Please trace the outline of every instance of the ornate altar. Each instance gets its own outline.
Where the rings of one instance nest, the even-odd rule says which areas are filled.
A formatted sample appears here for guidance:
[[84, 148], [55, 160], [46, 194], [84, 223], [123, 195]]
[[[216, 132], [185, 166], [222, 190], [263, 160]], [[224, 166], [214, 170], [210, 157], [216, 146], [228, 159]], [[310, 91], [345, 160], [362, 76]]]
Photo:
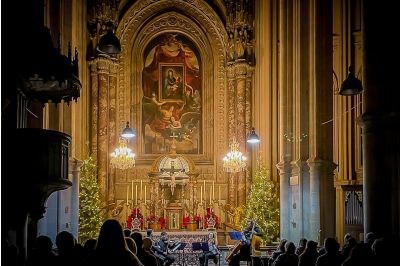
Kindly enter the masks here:
[[190, 221], [193, 221], [194, 216], [197, 181], [196, 179], [198, 175], [193, 162], [190, 158], [176, 153], [175, 136], [172, 136], [172, 142], [170, 154], [159, 156], [154, 162], [152, 166], [152, 171], [147, 174], [150, 180], [150, 197], [149, 202], [150, 215], [154, 215], [155, 218], [162, 217], [166, 220], [165, 226], [167, 230], [180, 230], [182, 227], [182, 221], [183, 217], [190, 217]]

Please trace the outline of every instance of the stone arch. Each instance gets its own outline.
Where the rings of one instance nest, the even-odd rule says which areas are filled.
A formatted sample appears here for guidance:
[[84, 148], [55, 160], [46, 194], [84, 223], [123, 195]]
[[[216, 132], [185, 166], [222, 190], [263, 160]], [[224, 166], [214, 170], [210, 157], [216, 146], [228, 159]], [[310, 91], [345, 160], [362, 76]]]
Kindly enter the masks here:
[[[211, 77], [202, 84], [209, 92], [209, 96], [203, 96], [213, 99], [206, 108], [214, 117], [205, 121], [203, 132], [207, 130], [213, 133], [204, 135], [205, 144], [203, 155], [191, 157], [197, 162], [213, 164], [215, 159], [214, 154], [221, 154], [225, 151], [224, 140], [226, 133], [226, 114], [225, 55], [225, 43], [227, 36], [224, 26], [215, 12], [204, 1], [161, 0], [163, 1], [138, 1], [127, 11], [119, 24], [116, 34], [121, 41], [122, 51], [119, 57], [120, 61], [118, 75], [118, 123], [122, 127], [125, 120], [131, 120], [135, 126], [140, 122], [140, 108], [138, 108], [140, 101], [141, 70], [143, 66], [143, 57], [144, 49], [149, 42], [158, 35], [170, 31], [179, 32], [191, 40], [199, 49], [203, 62], [211, 62], [208, 67], [203, 69], [203, 75]], [[214, 123], [219, 125], [213, 132]], [[136, 148], [140, 150], [140, 145], [136, 143]], [[214, 140], [218, 143], [213, 144]]]

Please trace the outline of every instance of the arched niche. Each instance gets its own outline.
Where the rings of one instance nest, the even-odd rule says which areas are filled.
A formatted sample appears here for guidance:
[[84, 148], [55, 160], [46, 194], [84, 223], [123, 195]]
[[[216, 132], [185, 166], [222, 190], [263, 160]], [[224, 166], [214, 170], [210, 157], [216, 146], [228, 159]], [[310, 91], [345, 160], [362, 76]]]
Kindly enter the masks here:
[[[203, 63], [202, 74], [202, 87], [204, 91], [202, 99], [203, 113], [207, 114], [207, 120], [203, 114], [202, 121], [202, 149], [200, 154], [190, 155], [196, 164], [215, 164], [225, 151], [226, 147], [226, 130], [227, 126], [226, 111], [225, 60], [224, 46], [227, 36], [223, 24], [213, 10], [204, 1], [137, 1], [126, 13], [119, 24], [116, 34], [121, 39], [122, 52], [119, 57], [120, 61], [118, 76], [118, 86], [117, 90], [118, 100], [117, 104], [118, 114], [118, 123], [122, 128], [125, 120], [130, 120], [137, 130], [141, 128], [142, 118], [142, 110], [141, 106], [142, 96], [142, 75], [144, 64], [145, 49], [157, 36], [167, 33], [179, 34], [192, 42], [197, 48]], [[144, 148], [142, 132], [138, 130], [138, 137], [133, 144], [138, 156], [138, 164], [151, 164], [160, 154], [144, 154]], [[218, 172], [222, 173], [222, 167], [218, 164]]]

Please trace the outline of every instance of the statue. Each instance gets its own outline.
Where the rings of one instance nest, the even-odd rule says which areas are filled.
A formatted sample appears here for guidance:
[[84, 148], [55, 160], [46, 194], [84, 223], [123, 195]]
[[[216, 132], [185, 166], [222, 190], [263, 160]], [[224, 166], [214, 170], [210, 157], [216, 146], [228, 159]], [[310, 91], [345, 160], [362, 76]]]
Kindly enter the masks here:
[[230, 62], [235, 60], [235, 41], [233, 33], [230, 30], [229, 35], [229, 37], [227, 47], [227, 62]]

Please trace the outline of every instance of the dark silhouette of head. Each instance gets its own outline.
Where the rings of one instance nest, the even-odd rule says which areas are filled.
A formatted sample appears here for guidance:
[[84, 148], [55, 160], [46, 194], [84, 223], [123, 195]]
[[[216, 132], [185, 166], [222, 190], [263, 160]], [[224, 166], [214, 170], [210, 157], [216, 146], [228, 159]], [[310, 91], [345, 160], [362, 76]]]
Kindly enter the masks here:
[[140, 249], [143, 247], [143, 238], [141, 233], [139, 232], [135, 232], [133, 233], [132, 233], [130, 237], [133, 239], [136, 244], [137, 248]]
[[65, 231], [63, 231], [56, 235], [56, 243], [59, 255], [60, 254], [68, 254], [72, 253], [73, 249], [74, 249], [75, 243], [73, 235], [69, 232]]
[[126, 244], [123, 233], [123, 229], [118, 221], [113, 219], [109, 219], [104, 222], [100, 230], [96, 250], [106, 250], [110, 251], [111, 250], [121, 250], [126, 249]]

